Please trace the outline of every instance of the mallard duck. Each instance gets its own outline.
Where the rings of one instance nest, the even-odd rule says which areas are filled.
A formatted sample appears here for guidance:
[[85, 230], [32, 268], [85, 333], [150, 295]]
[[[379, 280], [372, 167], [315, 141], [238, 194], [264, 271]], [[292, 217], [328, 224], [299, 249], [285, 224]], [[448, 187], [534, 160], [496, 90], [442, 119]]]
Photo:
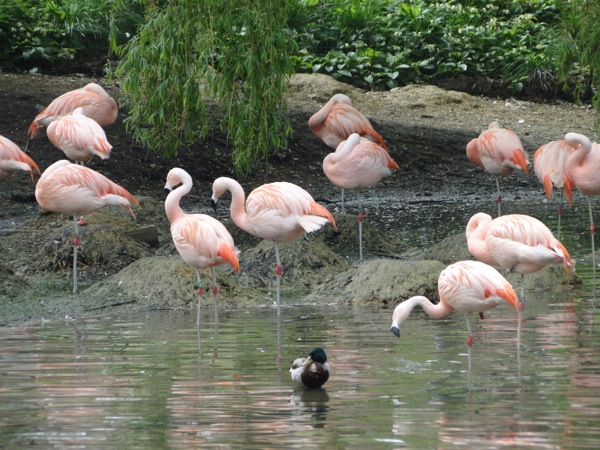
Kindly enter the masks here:
[[330, 369], [325, 352], [322, 348], [314, 348], [309, 354], [308, 358], [298, 358], [293, 361], [290, 371], [292, 379], [297, 385], [309, 388], [316, 388], [320, 387], [328, 380], [330, 373]]

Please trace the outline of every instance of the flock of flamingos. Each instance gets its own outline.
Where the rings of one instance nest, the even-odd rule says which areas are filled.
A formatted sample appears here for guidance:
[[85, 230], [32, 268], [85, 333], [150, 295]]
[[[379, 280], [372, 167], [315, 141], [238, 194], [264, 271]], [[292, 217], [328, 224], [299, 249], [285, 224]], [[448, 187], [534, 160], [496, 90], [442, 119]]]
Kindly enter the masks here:
[[[498, 193], [498, 218], [479, 212], [469, 220], [466, 231], [469, 250], [479, 261], [460, 261], [450, 265], [440, 274], [438, 282], [439, 302], [435, 305], [424, 296], [416, 296], [402, 302], [394, 309], [391, 331], [399, 337], [401, 324], [417, 304], [434, 318], [444, 317], [454, 310], [466, 314], [476, 312], [480, 315], [506, 301], [520, 314], [525, 303], [522, 278], [520, 297], [496, 267], [525, 275], [539, 270], [549, 264], [564, 264], [567, 274], [572, 267], [572, 260], [567, 250], [542, 222], [530, 216], [517, 214], [501, 215], [499, 177], [512, 173], [516, 168], [527, 172], [530, 165], [519, 136], [493, 121], [488, 128], [466, 145], [467, 158], [496, 177]], [[35, 117], [28, 130], [29, 141], [44, 127], [51, 143], [64, 152], [68, 159], [55, 162], [42, 173], [34, 189], [37, 202], [44, 209], [74, 217], [73, 292], [77, 292], [77, 250], [79, 243], [79, 226], [85, 223], [84, 216], [107, 205], [121, 206], [135, 218], [131, 205], [140, 205], [126, 189], [84, 165], [95, 156], [108, 159], [112, 148], [102, 127], [114, 123], [118, 113], [117, 102], [100, 86], [92, 82], [84, 87], [59, 96]], [[344, 190], [356, 190], [359, 200], [359, 249], [362, 262], [362, 225], [363, 217], [360, 190], [372, 187], [399, 167], [387, 152], [386, 143], [346, 95], [336, 94], [308, 120], [309, 129], [334, 151], [323, 160], [323, 170], [332, 183], [342, 189], [342, 210]], [[239, 183], [231, 178], [221, 177], [213, 181], [213, 205], [227, 191], [231, 192], [230, 216], [238, 227], [255, 236], [275, 243], [278, 315], [280, 310], [280, 279], [282, 271], [278, 245], [318, 230], [328, 223], [335, 227], [335, 221], [330, 212], [299, 186], [286, 182], [268, 183], [254, 189], [247, 197]], [[236, 272], [240, 269], [237, 250], [232, 237], [224, 225], [213, 217], [203, 214], [186, 214], [180, 206], [180, 200], [192, 187], [192, 177], [182, 168], [174, 168], [167, 174], [165, 209], [174, 243], [183, 260], [196, 269], [199, 298], [203, 293], [201, 271], [211, 268], [213, 295], [217, 292], [213, 267], [229, 263]], [[550, 199], [554, 188], [562, 189], [570, 203], [575, 186], [589, 201], [593, 262], [595, 269], [594, 230], [591, 197], [600, 193], [600, 148], [583, 135], [569, 132], [563, 139], [550, 142], [537, 150], [533, 158], [534, 170]], [[0, 180], [16, 171], [40, 172], [39, 168], [29, 155], [8, 139], [0, 136]], [[473, 340], [467, 317], [469, 349]]]

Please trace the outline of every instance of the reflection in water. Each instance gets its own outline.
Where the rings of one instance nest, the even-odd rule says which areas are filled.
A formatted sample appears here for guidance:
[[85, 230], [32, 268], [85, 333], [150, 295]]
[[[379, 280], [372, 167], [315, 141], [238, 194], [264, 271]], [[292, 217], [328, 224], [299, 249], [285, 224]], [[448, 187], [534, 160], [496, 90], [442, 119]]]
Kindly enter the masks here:
[[[389, 310], [318, 307], [284, 307], [279, 321], [272, 309], [229, 311], [204, 309], [201, 330], [194, 330], [195, 313], [173, 312], [150, 312], [130, 318], [103, 318], [0, 329], [0, 447], [17, 448], [30, 445], [61, 448], [70, 446], [120, 448], [127, 446], [182, 449], [214, 447], [264, 448], [285, 447], [318, 448], [448, 448], [462, 445], [468, 448], [528, 447], [541, 448], [600, 448], [600, 360], [598, 332], [591, 304], [566, 291], [532, 295], [524, 313], [520, 362], [515, 343], [517, 320], [507, 309], [490, 312], [484, 321], [474, 323], [473, 367], [469, 372], [465, 345], [466, 331], [460, 314], [436, 321], [417, 313], [406, 326], [401, 341], [389, 333]], [[288, 366], [298, 354], [305, 354], [316, 346], [325, 346], [333, 372], [325, 390], [296, 389], [289, 375]]]

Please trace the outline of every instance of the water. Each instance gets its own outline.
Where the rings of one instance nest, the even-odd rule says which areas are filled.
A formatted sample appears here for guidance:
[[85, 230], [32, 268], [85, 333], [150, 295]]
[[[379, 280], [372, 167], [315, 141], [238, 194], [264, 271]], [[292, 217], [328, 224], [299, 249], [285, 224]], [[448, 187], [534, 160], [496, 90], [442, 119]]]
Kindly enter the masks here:
[[[129, 317], [104, 317], [0, 329], [0, 447], [7, 448], [39, 447], [44, 448], [327, 448], [515, 448], [600, 448], [600, 359], [597, 318], [592, 304], [565, 291], [531, 295], [525, 311], [521, 351], [515, 345], [516, 320], [509, 307], [492, 310], [483, 322], [473, 317], [475, 343], [472, 349], [472, 370], [468, 371], [465, 322], [460, 313], [438, 320], [427, 318], [422, 311], [415, 311], [403, 328], [400, 340], [390, 332], [391, 311], [326, 306], [317, 308], [287, 306], [279, 322], [272, 308], [220, 312], [217, 325], [210, 307], [203, 312], [201, 333], [196, 334], [194, 312], [149, 312]], [[334, 372], [322, 391], [295, 390], [288, 373], [291, 361], [318, 345], [325, 348]]]

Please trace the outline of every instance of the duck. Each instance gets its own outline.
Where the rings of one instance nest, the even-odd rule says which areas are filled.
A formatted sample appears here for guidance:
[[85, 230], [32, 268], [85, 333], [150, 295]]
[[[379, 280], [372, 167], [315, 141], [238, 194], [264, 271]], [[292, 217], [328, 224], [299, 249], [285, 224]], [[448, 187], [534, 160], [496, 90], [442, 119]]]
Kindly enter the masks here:
[[329, 379], [330, 373], [330, 367], [327, 361], [327, 357], [325, 351], [321, 348], [314, 348], [309, 354], [308, 358], [298, 358], [294, 360], [290, 369], [291, 378], [296, 385], [308, 388], [320, 388]]

